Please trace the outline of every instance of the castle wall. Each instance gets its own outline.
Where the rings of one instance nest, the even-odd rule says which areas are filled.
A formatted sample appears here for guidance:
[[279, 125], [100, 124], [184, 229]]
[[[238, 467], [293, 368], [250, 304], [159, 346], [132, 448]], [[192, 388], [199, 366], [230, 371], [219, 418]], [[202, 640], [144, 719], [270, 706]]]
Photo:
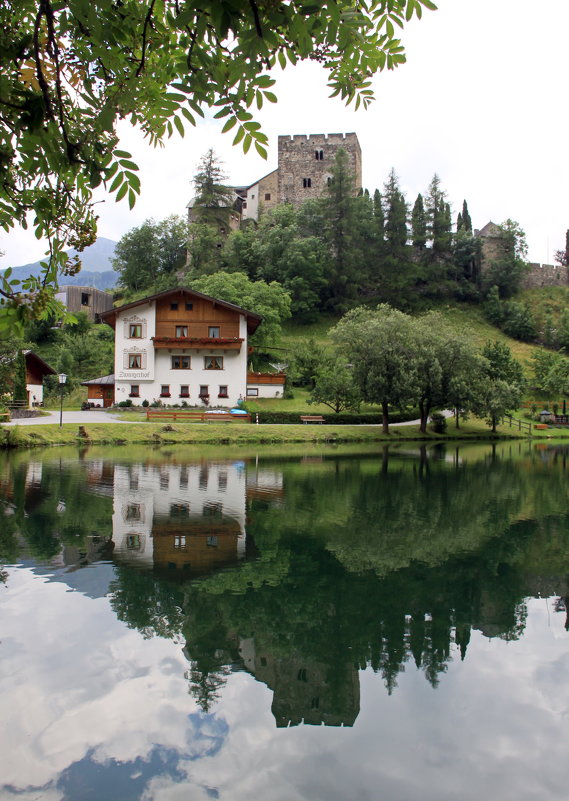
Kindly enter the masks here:
[[339, 149], [344, 149], [348, 156], [348, 164], [355, 177], [354, 194], [362, 186], [362, 168], [361, 151], [356, 133], [340, 134], [322, 134], [283, 136], [278, 136], [278, 203], [289, 202], [298, 205], [309, 199], [322, 197], [326, 190], [336, 155]]
[[569, 271], [567, 267], [549, 264], [529, 263], [530, 270], [524, 277], [522, 281], [522, 289], [529, 289], [556, 286], [569, 286]]

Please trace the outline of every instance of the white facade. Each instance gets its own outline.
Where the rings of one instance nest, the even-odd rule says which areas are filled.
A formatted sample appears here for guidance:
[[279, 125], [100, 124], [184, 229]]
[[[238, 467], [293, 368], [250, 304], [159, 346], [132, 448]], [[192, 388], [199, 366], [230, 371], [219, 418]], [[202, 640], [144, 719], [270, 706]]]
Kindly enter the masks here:
[[27, 391], [28, 403], [29, 409], [39, 405], [43, 404], [43, 384], [37, 384], [27, 383], [26, 386]]
[[200, 397], [207, 394], [210, 407], [232, 408], [246, 394], [247, 360], [247, 320], [245, 314], [239, 314], [239, 337], [242, 341], [239, 349], [216, 346], [208, 348], [207, 342], [189, 343], [185, 348], [178, 342], [171, 348], [155, 349], [152, 339], [156, 330], [156, 304], [153, 299], [118, 313], [115, 328], [115, 402], [131, 399], [134, 405], [140, 405], [145, 399], [150, 403], [160, 400], [164, 405], [178, 405], [185, 401], [189, 406], [206, 407]]
[[[196, 536], [196, 524], [203, 527], [204, 536], [207, 536], [208, 523], [218, 521], [229, 523], [236, 534], [235, 558], [240, 559], [245, 556], [246, 532], [246, 471], [244, 463], [239, 460], [231, 462], [149, 465], [136, 464], [128, 465], [116, 464], [114, 473], [113, 539], [115, 543], [115, 555], [138, 565], [151, 567], [155, 560], [154, 528], [162, 521], [179, 521], [179, 529], [174, 536], [174, 545], [182, 553], [189, 547], [189, 536]], [[210, 548], [217, 548], [217, 541], [207, 543]], [[184, 535], [185, 528], [192, 529], [187, 539]]]

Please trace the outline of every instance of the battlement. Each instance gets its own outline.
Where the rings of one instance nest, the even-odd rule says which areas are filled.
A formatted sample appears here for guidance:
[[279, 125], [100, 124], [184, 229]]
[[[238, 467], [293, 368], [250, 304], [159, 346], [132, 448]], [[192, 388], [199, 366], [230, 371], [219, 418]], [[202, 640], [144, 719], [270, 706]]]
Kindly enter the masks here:
[[526, 289], [557, 286], [569, 286], [569, 271], [567, 267], [556, 265], [548, 264], [530, 263], [528, 272], [524, 276], [522, 280], [522, 288]]
[[313, 145], [320, 144], [349, 144], [356, 145], [359, 149], [359, 142], [355, 133], [351, 132], [349, 133], [310, 134], [278, 135], [278, 144], [280, 149], [281, 144], [309, 144]]

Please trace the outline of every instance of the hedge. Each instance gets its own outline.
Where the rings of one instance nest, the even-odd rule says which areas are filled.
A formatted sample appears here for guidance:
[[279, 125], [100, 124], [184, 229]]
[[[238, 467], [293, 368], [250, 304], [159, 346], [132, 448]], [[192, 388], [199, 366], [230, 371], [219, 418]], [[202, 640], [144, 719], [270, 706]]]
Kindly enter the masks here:
[[[380, 412], [359, 414], [353, 413], [335, 413], [330, 410], [330, 414], [322, 413], [326, 424], [347, 425], [382, 424], [382, 417]], [[253, 424], [258, 417], [259, 424], [300, 424], [300, 412], [260, 411], [258, 412], [250, 412]], [[404, 422], [420, 418], [418, 409], [410, 409], [410, 410], [390, 412], [389, 423]], [[310, 412], [304, 412], [303, 415], [310, 415]]]

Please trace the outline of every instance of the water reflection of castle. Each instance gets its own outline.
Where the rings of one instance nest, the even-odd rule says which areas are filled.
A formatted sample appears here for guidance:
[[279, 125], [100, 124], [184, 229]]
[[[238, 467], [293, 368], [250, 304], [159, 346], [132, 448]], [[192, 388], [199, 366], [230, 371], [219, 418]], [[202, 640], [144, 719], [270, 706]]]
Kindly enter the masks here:
[[339, 668], [308, 658], [301, 654], [292, 653], [284, 657], [276, 657], [267, 651], [258, 652], [254, 638], [240, 640], [239, 650], [245, 669], [273, 690], [272, 712], [278, 728], [303, 724], [335, 726], [352, 726], [359, 714], [360, 704], [359, 672], [353, 665], [347, 663]]

